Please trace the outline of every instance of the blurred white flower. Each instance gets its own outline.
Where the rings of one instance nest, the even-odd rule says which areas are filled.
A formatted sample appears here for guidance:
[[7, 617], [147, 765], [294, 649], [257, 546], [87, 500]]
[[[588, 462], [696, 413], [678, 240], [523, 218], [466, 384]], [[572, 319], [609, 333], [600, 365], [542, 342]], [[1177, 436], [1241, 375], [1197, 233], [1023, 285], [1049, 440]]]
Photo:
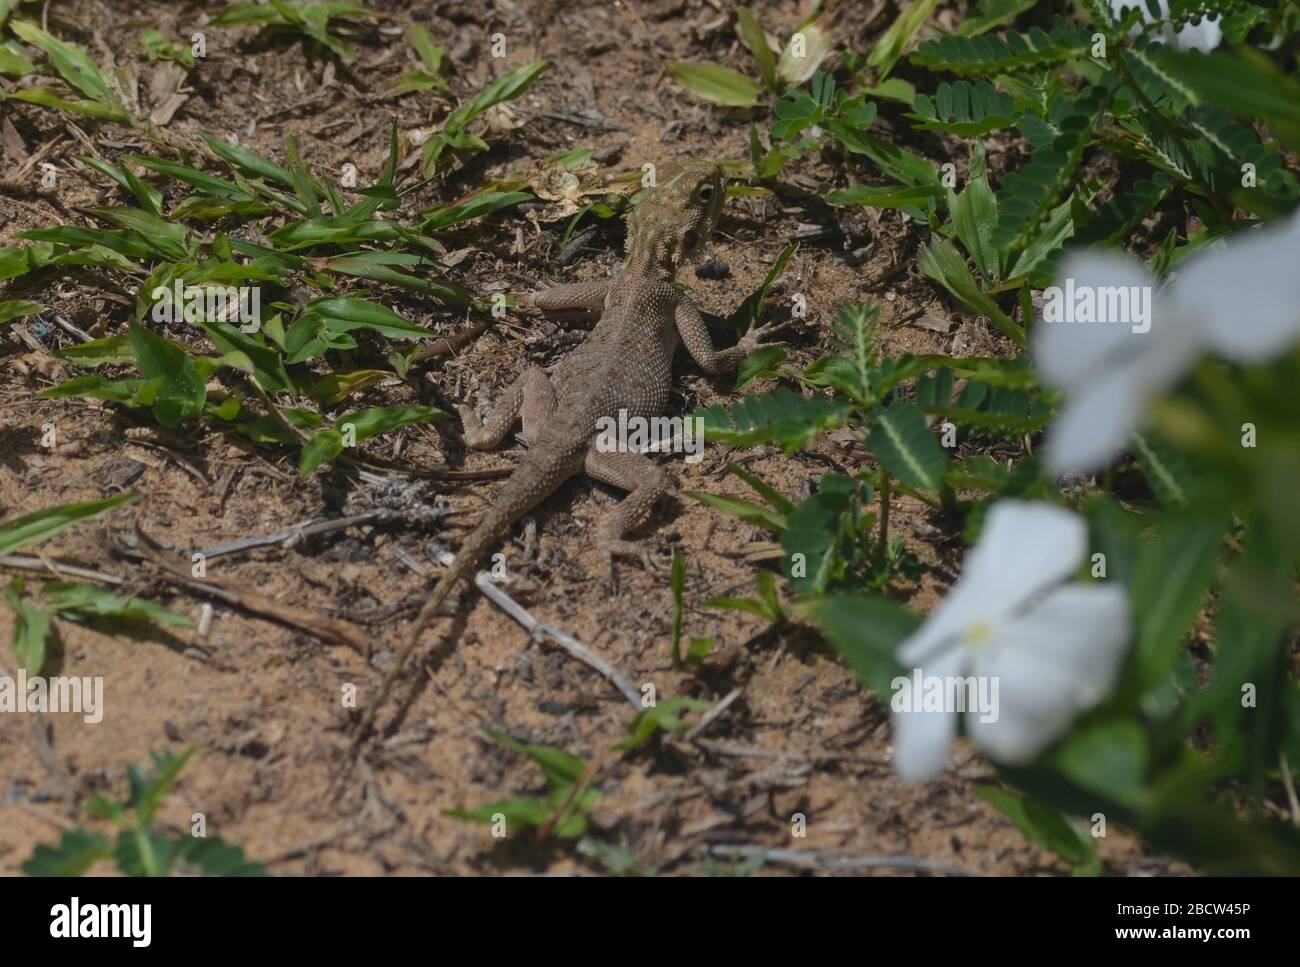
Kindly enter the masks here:
[[[916, 669], [927, 678], [970, 678], [993, 682], [998, 707], [992, 717], [965, 710], [965, 729], [971, 741], [997, 761], [1025, 765], [1062, 734], [1080, 711], [1092, 707], [1108, 692], [1115, 680], [1129, 635], [1130, 607], [1125, 589], [1115, 585], [1091, 585], [1068, 581], [1087, 555], [1087, 526], [1078, 515], [1047, 504], [1005, 500], [990, 508], [978, 543], [966, 557], [960, 579], [917, 632], [901, 644], [897, 657], [905, 669]], [[951, 707], [899, 710], [895, 701], [893, 716], [896, 773], [911, 782], [931, 778], [943, 770], [949, 744], [956, 732], [959, 711]]]
[[[1048, 434], [1044, 454], [1045, 469], [1055, 476], [1068, 471], [1091, 472], [1108, 463], [1127, 445], [1150, 399], [1177, 383], [1203, 353], [1212, 352], [1239, 364], [1257, 363], [1283, 352], [1300, 339], [1300, 210], [1287, 219], [1236, 235], [1187, 260], [1173, 283], [1153, 299], [1148, 320], [1121, 319], [1104, 322], [1039, 322], [1033, 333], [1033, 361], [1046, 384], [1061, 390], [1067, 401]], [[1073, 281], [1072, 291], [1093, 294], [1100, 303], [1104, 293], [1132, 287], [1154, 287], [1158, 285], [1138, 259], [1112, 252], [1092, 251], [1072, 255], [1063, 262], [1059, 278]]]
[[1150, 35], [1153, 39], [1162, 41], [1179, 50], [1196, 50], [1207, 53], [1218, 47], [1223, 38], [1218, 17], [1203, 17], [1199, 25], [1188, 23], [1176, 30], [1168, 21], [1169, 7], [1167, 0], [1158, 0], [1161, 17], [1153, 18], [1145, 0], [1109, 0], [1112, 16], [1116, 18], [1121, 17], [1125, 8], [1138, 7], [1147, 23], [1160, 22], [1162, 27]]

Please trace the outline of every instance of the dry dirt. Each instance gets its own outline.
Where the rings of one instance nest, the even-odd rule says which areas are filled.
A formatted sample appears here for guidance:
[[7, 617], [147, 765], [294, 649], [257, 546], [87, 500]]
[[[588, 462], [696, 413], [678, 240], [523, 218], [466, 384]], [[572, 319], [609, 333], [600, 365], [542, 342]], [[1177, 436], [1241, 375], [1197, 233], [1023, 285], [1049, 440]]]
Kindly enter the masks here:
[[[423, 523], [399, 500], [341, 470], [299, 481], [292, 452], [238, 447], [218, 433], [187, 428], [140, 443], [123, 435], [137, 421], [104, 403], [35, 400], [33, 394], [75, 374], [10, 335], [0, 337], [0, 519], [134, 489], [141, 500], [40, 546], [44, 556], [129, 576], [127, 589], [194, 617], [202, 599], [162, 582], [115, 550], [136, 526], [182, 553], [396, 500], [397, 521], [211, 559], [209, 576], [367, 629], [372, 657], [218, 603], [210, 634], [136, 637], [61, 622], [62, 674], [105, 677], [107, 715], [95, 726], [68, 715], [0, 717], [0, 872], [14, 875], [35, 845], [86, 819], [81, 805], [93, 792], [124, 793], [123, 767], [160, 748], [199, 747], [159, 818], [171, 829], [185, 828], [194, 812], [277, 874], [576, 873], [595, 868], [566, 845], [492, 840], [488, 828], [447, 818], [443, 811], [540, 791], [533, 766], [481, 737], [484, 725], [593, 759], [622, 738], [632, 711], [605, 679], [550, 645], [539, 643], [475, 591], [467, 591], [426, 636], [422, 657], [381, 719], [384, 730], [339, 798], [326, 789], [349, 744], [341, 692], [350, 683], [371, 699], [428, 577], [438, 550], [451, 549], [494, 492], [494, 481], [428, 486], [423, 502], [450, 505], [455, 516]], [[673, 673], [669, 661], [672, 598], [667, 576], [624, 564], [611, 594], [588, 536], [620, 495], [577, 478], [538, 508], [505, 546], [511, 590], [538, 618], [579, 638], [639, 685], [711, 701], [741, 693], [703, 738], [601, 760], [592, 836], [628, 848], [646, 871], [702, 873], [709, 844], [734, 843], [937, 861], [977, 874], [1067, 873], [971, 792], [996, 774], [966, 745], [943, 780], [913, 788], [892, 777], [888, 715], [812, 632], [701, 606], [712, 595], [751, 593], [759, 567], [744, 558], [765, 535], [681, 495], [664, 502], [640, 531], [662, 560], [676, 547], [687, 559], [685, 637], [715, 636], [721, 657], [703, 673]], [[746, 158], [749, 120], [694, 100], [661, 71], [667, 59], [718, 60], [748, 71], [748, 58], [716, 5], [701, 2], [406, 4], [379, 1], [383, 21], [349, 31], [360, 60], [337, 67], [294, 37], [265, 42], [250, 29], [208, 31], [208, 56], [191, 75], [192, 93], [163, 131], [166, 142], [204, 157], [198, 131], [215, 131], [280, 160], [288, 133], [314, 168], [336, 172], [351, 161], [365, 183], [381, 171], [393, 118], [403, 134], [437, 120], [446, 109], [432, 94], [384, 95], [409, 58], [400, 31], [417, 21], [448, 48], [455, 93], [466, 98], [504, 70], [544, 56], [553, 66], [511, 110], [518, 126], [414, 204], [444, 203], [521, 164], [576, 146], [606, 152], [606, 174], [625, 174], [644, 162], [693, 157]], [[686, 277], [703, 308], [724, 315], [755, 287], [788, 239], [807, 233], [782, 286], [809, 295], [810, 312], [790, 346], [797, 365], [816, 359], [836, 305], [880, 300], [884, 351], [986, 354], [1003, 348], [982, 321], [958, 315], [920, 275], [909, 231], [898, 213], [842, 215], [770, 197], [731, 201], [712, 254], [730, 270], [723, 279]], [[618, 262], [622, 226], [604, 222], [577, 261], [555, 264], [566, 220], [541, 221], [542, 209], [489, 219], [443, 240], [464, 254], [456, 277], [479, 292], [602, 275]], [[65, 172], [57, 193], [2, 193], [1, 244], [28, 228], [80, 221], [76, 208], [109, 202], [117, 193], [73, 173], [71, 156], [151, 150], [133, 130], [87, 123], [12, 102], [1, 108], [25, 147]], [[439, 359], [363, 397], [367, 405], [487, 399], [527, 360], [550, 361], [582, 335], [581, 325], [513, 319], [474, 341], [455, 360]], [[86, 2], [52, 5], [50, 30], [150, 76], [136, 37], [149, 24], [185, 36], [201, 19], [195, 4]], [[953, 578], [961, 550], [956, 527], [921, 505], [900, 501], [897, 530], [930, 569], [918, 585], [899, 585], [898, 596], [925, 610]], [[364, 453], [412, 467], [507, 468], [519, 447], [468, 456], [449, 433], [421, 426], [383, 436]], [[825, 472], [854, 472], [860, 454], [827, 442], [791, 458], [774, 449], [738, 453], [742, 464], [796, 499]], [[96, 336], [123, 327], [130, 306], [73, 278], [44, 278], [41, 288], [10, 285], [6, 298], [38, 297]], [[838, 46], [864, 51], [889, 21], [872, 4], [830, 4]], [[680, 489], [743, 495], [717, 446], [698, 464], [670, 461]], [[682, 360], [675, 404], [683, 411], [735, 398], [733, 377], [709, 378]], [[1169, 872], [1170, 864], [1114, 830], [1100, 847], [1111, 873]], [[450, 335], [468, 324], [431, 301], [403, 294], [393, 305], [414, 321]], [[792, 4], [756, 3], [762, 22], [787, 34], [801, 17]], [[946, 335], [914, 324], [925, 314], [955, 321]], [[506, 59], [488, 56], [491, 33], [506, 35]], [[829, 162], [809, 161], [802, 173], [831, 178]], [[348, 369], [384, 358], [364, 345]], [[12, 613], [0, 608], [0, 641], [12, 636]], [[44, 423], [55, 424], [58, 446], [40, 446]], [[791, 837], [795, 813], [807, 816], [807, 838]], [[13, 652], [0, 647], [0, 673], [13, 674]], [[603, 116], [607, 128], [556, 117]]]

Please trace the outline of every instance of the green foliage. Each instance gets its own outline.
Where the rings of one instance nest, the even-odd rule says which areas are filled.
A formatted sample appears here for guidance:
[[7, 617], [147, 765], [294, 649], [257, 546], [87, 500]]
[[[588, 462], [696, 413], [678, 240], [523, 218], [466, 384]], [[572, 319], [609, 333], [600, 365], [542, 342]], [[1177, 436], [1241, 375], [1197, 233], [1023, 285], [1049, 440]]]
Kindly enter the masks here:
[[613, 748], [622, 751], [633, 750], [643, 746], [659, 733], [676, 733], [689, 729], [689, 723], [683, 721], [679, 715], [683, 712], [692, 711], [701, 712], [709, 709], [709, 704], [695, 699], [680, 697], [667, 700], [645, 710], [636, 716], [628, 727], [629, 737]]
[[439, 129], [425, 142], [422, 153], [422, 169], [427, 176], [445, 173], [453, 157], [485, 150], [489, 146], [482, 139], [469, 133], [468, 129], [473, 122], [493, 106], [517, 98], [526, 92], [538, 77], [549, 68], [549, 60], [539, 60], [508, 72], [490, 83], [475, 99], [458, 107], [449, 114]]
[[378, 17], [379, 13], [351, 0], [320, 0], [316, 2], [298, 2], [294, 0], [270, 0], [266, 4], [247, 2], [234, 4], [221, 12], [209, 22], [211, 26], [222, 27], [249, 25], [261, 26], [272, 34], [279, 32], [294, 32], [302, 34], [333, 52], [346, 61], [356, 60], [356, 52], [340, 37], [329, 31], [330, 20]]
[[38, 845], [21, 867], [28, 876], [82, 876], [99, 862], [111, 859], [120, 874], [130, 876], [204, 875], [209, 876], [264, 876], [267, 870], [260, 864], [247, 860], [241, 848], [227, 843], [220, 836], [192, 835], [187, 831], [169, 837], [154, 825], [155, 814], [194, 752], [192, 746], [180, 755], [151, 752], [151, 767], [143, 770], [133, 765], [127, 767], [128, 799], [120, 803], [97, 793], [86, 801], [86, 810], [92, 817], [108, 822], [116, 831], [115, 838], [79, 826], [63, 831], [57, 846]]
[[[124, 122], [130, 120], [128, 111], [118, 88], [101, 71], [92, 58], [79, 48], [60, 40], [29, 21], [13, 20], [7, 24], [8, 29], [20, 39], [43, 52], [57, 72], [69, 86], [84, 95], [84, 99], [68, 100], [54, 88], [44, 87], [25, 88], [7, 93], [0, 92], [0, 101], [11, 99], [67, 111], [101, 120]], [[21, 75], [30, 72], [30, 61], [12, 51], [0, 64], [8, 68], [1, 72]]]
[[913, 64], [935, 71], [942, 70], [962, 75], [991, 77], [997, 74], [1035, 69], [1086, 56], [1091, 45], [1091, 33], [1084, 29], [1072, 27], [1058, 17], [1050, 33], [1034, 26], [1024, 33], [1012, 30], [997, 36], [947, 36], [921, 43], [910, 59]]
[[557, 748], [522, 743], [497, 730], [488, 729], [484, 732], [491, 740], [531, 760], [541, 771], [548, 787], [545, 797], [520, 797], [496, 801], [471, 810], [451, 810], [444, 814], [454, 818], [493, 826], [503, 821], [507, 836], [520, 828], [550, 830], [558, 839], [578, 839], [588, 830], [587, 814], [600, 803], [601, 795], [597, 790], [586, 787], [587, 763]]
[[1013, 126], [1015, 111], [1014, 100], [1004, 92], [998, 92], [987, 80], [974, 85], [964, 81], [953, 83], [940, 82], [933, 99], [923, 94], [917, 95], [913, 105], [914, 113], [907, 116], [917, 121], [916, 129], [941, 131], [964, 138], [981, 137], [995, 130]]

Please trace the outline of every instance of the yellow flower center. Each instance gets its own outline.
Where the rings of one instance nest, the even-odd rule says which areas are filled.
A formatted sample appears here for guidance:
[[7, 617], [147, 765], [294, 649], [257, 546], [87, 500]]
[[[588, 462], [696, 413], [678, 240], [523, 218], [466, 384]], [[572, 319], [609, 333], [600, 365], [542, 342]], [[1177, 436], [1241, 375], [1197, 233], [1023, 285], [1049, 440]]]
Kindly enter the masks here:
[[993, 630], [991, 623], [985, 620], [978, 620], [967, 627], [964, 635], [965, 643], [969, 648], [976, 649], [981, 648], [986, 645], [992, 636]]

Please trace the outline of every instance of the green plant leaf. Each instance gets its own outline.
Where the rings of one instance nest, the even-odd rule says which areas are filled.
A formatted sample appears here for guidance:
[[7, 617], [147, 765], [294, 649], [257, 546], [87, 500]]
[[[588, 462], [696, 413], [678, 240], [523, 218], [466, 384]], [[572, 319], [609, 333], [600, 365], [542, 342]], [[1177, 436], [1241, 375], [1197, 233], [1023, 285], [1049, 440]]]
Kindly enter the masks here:
[[0, 524], [0, 555], [8, 555], [28, 546], [44, 541], [56, 535], [77, 522], [91, 520], [135, 499], [140, 495], [129, 491], [107, 499], [70, 504], [46, 509]]
[[72, 877], [84, 875], [96, 862], [108, 858], [112, 852], [109, 840], [102, 834], [77, 827], [62, 832], [57, 846], [38, 845], [21, 867], [24, 874], [30, 877]]
[[827, 430], [843, 424], [853, 406], [847, 400], [829, 400], [822, 396], [799, 397], [783, 385], [771, 394], [746, 397], [734, 404], [729, 411], [724, 406], [716, 405], [692, 415], [703, 419], [705, 438], [731, 447], [750, 446], [772, 442], [778, 442], [787, 454], [792, 454]]
[[746, 6], [738, 6], [736, 10], [736, 31], [741, 40], [750, 51], [758, 65], [765, 87], [773, 94], [779, 93], [776, 77], [776, 57], [767, 41], [763, 28], [752, 12]]
[[977, 786], [974, 790], [976, 796], [988, 803], [1010, 820], [1031, 842], [1054, 853], [1071, 866], [1089, 872], [1096, 872], [1096, 842], [1076, 828], [1056, 809], [1036, 799], [994, 786]]
[[164, 625], [183, 627], [193, 627], [192, 622], [186, 617], [169, 611], [140, 598], [123, 597], [92, 586], [62, 582], [54, 582], [41, 587], [40, 597], [47, 606], [62, 617], [83, 618], [94, 616], [114, 618], [131, 621], [148, 621]]
[[752, 107], [757, 105], [762, 88], [750, 78], [730, 68], [718, 64], [674, 62], [668, 65], [669, 72], [686, 90], [708, 101], [727, 107]]
[[90, 98], [125, 115], [125, 109], [115, 91], [101, 73], [94, 61], [81, 50], [57, 39], [34, 24], [25, 21], [15, 20], [9, 25], [9, 29], [26, 42], [42, 50], [50, 59], [64, 80]]
[[927, 425], [920, 409], [911, 403], [896, 403], [879, 412], [875, 427], [867, 440], [867, 445], [875, 454], [884, 468], [908, 486], [936, 491], [942, 485], [947, 459], [934, 434]]
[[865, 687], [881, 698], [892, 694], [892, 680], [903, 672], [895, 657], [898, 646], [920, 626], [922, 619], [887, 598], [862, 595], [839, 594], [819, 597], [794, 606], [796, 613], [817, 623], [825, 632], [828, 640]]
[[628, 727], [628, 737], [613, 747], [617, 750], [624, 751], [636, 749], [646, 744], [652, 737], [660, 732], [674, 733], [686, 730], [690, 725], [681, 719], [680, 713], [690, 711], [702, 712], [710, 708], [710, 703], [686, 697], [679, 697], [660, 702], [653, 707], [644, 710], [634, 718]]
[[164, 427], [170, 428], [201, 413], [206, 399], [206, 388], [188, 355], [179, 345], [133, 322], [128, 329], [132, 351], [141, 374], [148, 380], [159, 380], [157, 398], [153, 405], [154, 415]]
[[938, 0], [912, 0], [900, 13], [888, 29], [880, 36], [867, 58], [867, 65], [877, 69], [877, 77], [881, 80], [886, 78], [911, 41], [929, 19], [938, 5]]
[[15, 579], [6, 587], [4, 595], [6, 605], [14, 614], [13, 649], [18, 664], [30, 676], [39, 676], [45, 662], [46, 652], [46, 641], [53, 616], [49, 612], [29, 602], [22, 600], [23, 582], [19, 579]]

